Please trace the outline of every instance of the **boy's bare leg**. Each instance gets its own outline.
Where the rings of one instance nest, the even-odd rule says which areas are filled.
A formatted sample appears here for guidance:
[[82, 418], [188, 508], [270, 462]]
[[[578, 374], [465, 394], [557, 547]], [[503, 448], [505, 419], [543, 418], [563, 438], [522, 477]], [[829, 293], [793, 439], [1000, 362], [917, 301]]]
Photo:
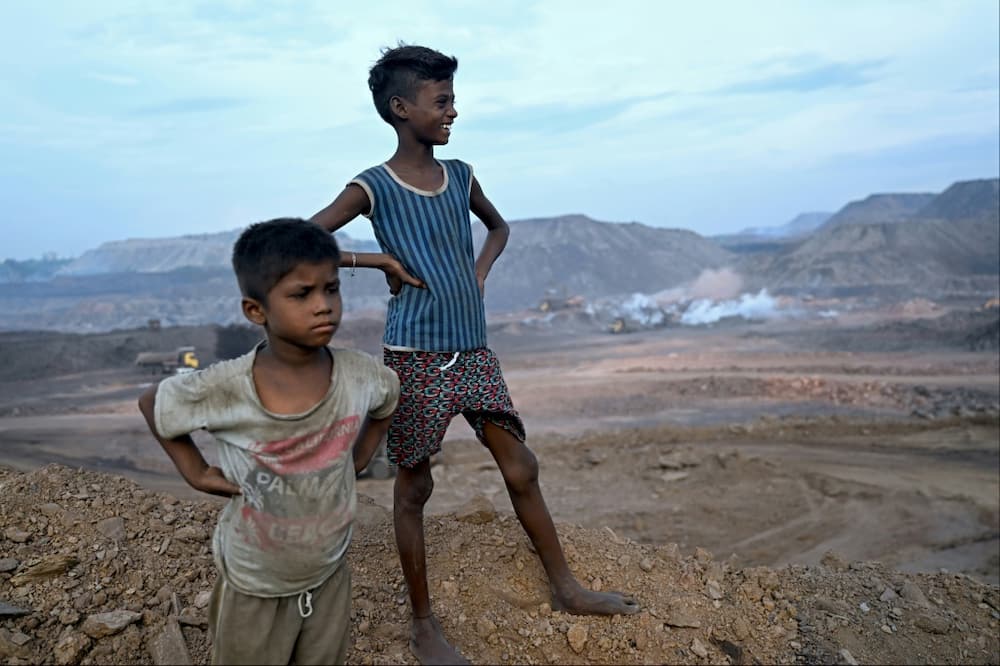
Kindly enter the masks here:
[[397, 548], [410, 599], [412, 616], [411, 623], [410, 650], [421, 664], [468, 664], [467, 660], [445, 639], [441, 626], [432, 614], [426, 572], [426, 556], [423, 523], [423, 509], [433, 490], [433, 482], [429, 459], [412, 468], [398, 467], [394, 488], [394, 525]]
[[572, 574], [565, 559], [556, 531], [538, 484], [538, 464], [534, 455], [526, 445], [503, 428], [488, 422], [483, 426], [486, 444], [497, 463], [503, 477], [516, 514], [538, 553], [550, 583], [553, 609], [575, 614], [611, 615], [636, 613], [640, 608], [635, 600], [617, 592], [595, 592], [583, 587]]

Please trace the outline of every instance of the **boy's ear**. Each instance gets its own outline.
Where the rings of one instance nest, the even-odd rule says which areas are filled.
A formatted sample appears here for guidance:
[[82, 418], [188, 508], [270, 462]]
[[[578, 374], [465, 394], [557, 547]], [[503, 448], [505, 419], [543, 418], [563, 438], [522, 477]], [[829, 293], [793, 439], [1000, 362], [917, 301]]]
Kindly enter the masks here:
[[406, 102], [401, 96], [392, 96], [389, 101], [389, 111], [399, 118], [404, 119], [408, 118], [408, 111], [406, 107]]
[[246, 319], [252, 323], [262, 326], [266, 325], [266, 314], [263, 305], [255, 299], [247, 297], [241, 299], [241, 309]]

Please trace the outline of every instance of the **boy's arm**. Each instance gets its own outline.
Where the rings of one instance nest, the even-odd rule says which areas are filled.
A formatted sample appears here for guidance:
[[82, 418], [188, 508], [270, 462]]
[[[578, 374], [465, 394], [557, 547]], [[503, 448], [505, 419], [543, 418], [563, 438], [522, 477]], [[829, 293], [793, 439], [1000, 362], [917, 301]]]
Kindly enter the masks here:
[[203, 492], [228, 497], [240, 494], [240, 488], [226, 479], [219, 467], [209, 466], [189, 435], [185, 435], [171, 439], [162, 438], [155, 427], [155, 400], [157, 385], [152, 385], [139, 397], [138, 405], [152, 433], [171, 459], [179, 472], [191, 487]]
[[392, 416], [378, 419], [367, 416], [361, 427], [353, 449], [353, 460], [356, 475], [365, 469], [371, 460], [382, 438], [387, 434]]
[[475, 264], [475, 270], [481, 293], [484, 293], [485, 283], [486, 278], [495, 261], [502, 252], [507, 242], [509, 234], [509, 226], [483, 192], [478, 180], [473, 178], [470, 195], [470, 209], [484, 224], [488, 230], [485, 240]]
[[[342, 227], [355, 218], [370, 210], [371, 204], [365, 191], [357, 184], [348, 184], [333, 202], [313, 216], [311, 221], [321, 226], [331, 233]], [[398, 260], [389, 254], [379, 253], [365, 253], [343, 252], [341, 256], [340, 267], [345, 268], [363, 267], [380, 269], [384, 272], [392, 294], [397, 294], [405, 283], [417, 287], [425, 287], [423, 282], [409, 274]]]

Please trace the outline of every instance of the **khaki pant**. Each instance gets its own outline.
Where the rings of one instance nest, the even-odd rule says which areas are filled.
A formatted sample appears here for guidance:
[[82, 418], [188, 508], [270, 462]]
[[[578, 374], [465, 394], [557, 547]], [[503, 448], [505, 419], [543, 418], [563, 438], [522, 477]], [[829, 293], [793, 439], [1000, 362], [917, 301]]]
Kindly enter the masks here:
[[312, 612], [306, 619], [301, 615], [308, 612], [306, 595], [266, 598], [243, 594], [225, 583], [221, 575], [217, 579], [209, 607], [209, 626], [212, 638], [212, 664], [344, 664], [350, 640], [351, 573], [346, 559], [337, 571], [318, 587], [310, 591]]

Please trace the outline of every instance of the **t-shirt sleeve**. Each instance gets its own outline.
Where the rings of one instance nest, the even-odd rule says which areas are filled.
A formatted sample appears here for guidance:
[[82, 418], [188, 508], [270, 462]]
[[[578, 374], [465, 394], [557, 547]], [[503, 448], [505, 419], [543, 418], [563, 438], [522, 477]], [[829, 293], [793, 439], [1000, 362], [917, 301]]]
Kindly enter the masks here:
[[392, 414], [397, 407], [400, 391], [400, 385], [396, 373], [392, 370], [373, 359], [373, 363], [375, 367], [374, 395], [371, 404], [372, 406], [368, 413], [370, 417], [378, 419], [386, 418]]
[[210, 368], [186, 374], [169, 377], [160, 383], [156, 393], [154, 415], [157, 432], [162, 438], [170, 439], [202, 429], [211, 429], [213, 422], [213, 390], [217, 382], [213, 381], [213, 373]]

